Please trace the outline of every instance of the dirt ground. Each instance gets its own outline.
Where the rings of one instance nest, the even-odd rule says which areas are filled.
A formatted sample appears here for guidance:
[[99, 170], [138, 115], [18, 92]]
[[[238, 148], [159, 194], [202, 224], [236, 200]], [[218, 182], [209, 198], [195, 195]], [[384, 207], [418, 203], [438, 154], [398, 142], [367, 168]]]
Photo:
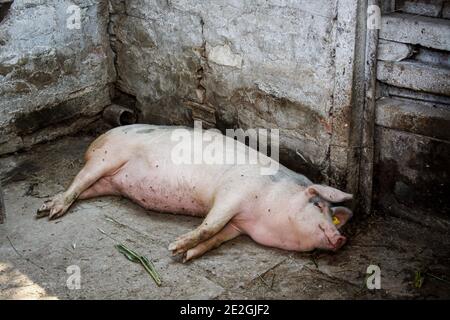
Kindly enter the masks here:
[[[93, 136], [65, 137], [54, 142], [36, 146], [27, 152], [0, 158], [0, 175], [4, 190], [7, 214], [6, 224], [0, 226], [0, 299], [248, 299], [373, 299], [404, 298], [427, 299], [450, 298], [450, 224], [445, 221], [436, 221], [435, 225], [425, 227], [419, 223], [380, 213], [351, 222], [344, 232], [350, 238], [345, 247], [336, 253], [317, 251], [310, 253], [294, 253], [260, 246], [247, 237], [242, 236], [187, 264], [181, 263], [179, 258], [172, 258], [167, 248], [171, 241], [201, 223], [197, 218], [149, 212], [123, 198], [107, 197], [77, 202], [62, 219], [50, 222], [45, 219], [36, 220], [34, 216], [38, 207], [51, 195], [64, 190], [81, 167], [84, 152]], [[151, 259], [162, 276], [162, 286], [158, 288], [142, 267], [127, 260], [113, 245], [119, 241]], [[366, 270], [369, 265], [378, 265], [381, 271], [381, 290], [368, 290], [366, 284]], [[81, 289], [69, 289], [67, 268], [73, 265], [80, 267]]]

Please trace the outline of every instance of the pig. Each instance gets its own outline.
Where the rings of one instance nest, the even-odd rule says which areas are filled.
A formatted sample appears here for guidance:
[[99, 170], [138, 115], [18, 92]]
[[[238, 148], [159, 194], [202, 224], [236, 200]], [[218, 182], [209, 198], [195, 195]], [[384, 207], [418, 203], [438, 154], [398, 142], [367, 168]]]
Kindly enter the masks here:
[[[173, 255], [181, 255], [183, 262], [199, 257], [208, 251], [242, 234], [246, 234], [261, 245], [295, 251], [310, 251], [315, 249], [336, 250], [343, 246], [347, 239], [338, 231], [352, 216], [352, 211], [345, 207], [332, 205], [352, 199], [352, 195], [331, 187], [312, 183], [308, 178], [289, 169], [276, 162], [279, 167], [274, 175], [261, 175], [261, 163], [204, 164], [177, 163], [173, 160], [174, 150], [181, 143], [173, 139], [175, 130], [183, 130], [192, 135], [193, 129], [170, 126], [160, 126], [139, 124], [117, 127], [98, 137], [88, 148], [85, 155], [85, 165], [76, 176], [67, 190], [44, 202], [37, 214], [52, 219], [62, 217], [76, 200], [109, 195], [123, 196], [149, 210], [202, 217], [203, 221], [197, 228], [175, 239], [168, 247]], [[212, 144], [232, 139], [218, 132], [207, 130], [212, 139]], [[248, 152], [249, 146], [233, 140], [239, 152]], [[260, 158], [270, 162], [276, 161], [260, 153]]]

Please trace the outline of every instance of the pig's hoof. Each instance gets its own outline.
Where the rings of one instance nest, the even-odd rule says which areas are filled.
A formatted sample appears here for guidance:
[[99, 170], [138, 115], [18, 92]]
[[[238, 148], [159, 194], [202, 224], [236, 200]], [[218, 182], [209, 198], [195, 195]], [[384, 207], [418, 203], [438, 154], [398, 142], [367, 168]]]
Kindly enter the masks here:
[[169, 244], [168, 250], [173, 251], [176, 249], [176, 243], [173, 242]]
[[67, 211], [68, 207], [64, 200], [64, 196], [62, 193], [54, 196], [53, 198], [46, 201], [44, 203], [37, 211], [36, 218], [41, 218], [47, 216], [48, 216], [49, 220], [57, 218], [61, 216]]
[[168, 248], [171, 251], [173, 256], [186, 252], [189, 248], [187, 248], [183, 245], [183, 241], [178, 240], [176, 241], [171, 243]]
[[189, 262], [192, 259], [196, 257], [194, 251], [196, 250], [190, 249], [184, 253], [182, 262], [185, 263]]

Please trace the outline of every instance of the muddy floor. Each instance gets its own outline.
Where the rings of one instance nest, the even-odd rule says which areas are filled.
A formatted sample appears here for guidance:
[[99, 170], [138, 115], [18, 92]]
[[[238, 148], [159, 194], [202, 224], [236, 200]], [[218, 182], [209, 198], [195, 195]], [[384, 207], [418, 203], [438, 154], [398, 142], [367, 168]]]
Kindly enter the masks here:
[[[196, 218], [149, 212], [123, 198], [107, 197], [77, 202], [63, 218], [55, 221], [35, 220], [35, 212], [45, 199], [65, 188], [81, 167], [84, 151], [93, 138], [89, 136], [63, 138], [55, 142], [36, 146], [27, 152], [0, 158], [0, 175], [4, 189], [7, 212], [7, 223], [0, 226], [0, 299], [170, 299], [260, 299], [385, 299], [389, 298], [430, 299], [450, 298], [450, 225], [445, 221], [436, 221], [435, 225], [424, 226], [419, 223], [379, 213], [349, 224], [344, 231], [350, 239], [343, 249], [336, 253], [318, 251], [310, 253], [294, 253], [260, 246], [247, 237], [241, 236], [198, 259], [186, 264], [171, 256], [166, 247], [178, 236], [194, 228], [201, 221]], [[127, 260], [113, 246], [117, 243], [122, 243], [151, 259], [162, 277], [162, 285], [158, 287], [142, 267]], [[377, 265], [381, 272], [381, 290], [368, 290], [366, 283], [368, 265]], [[81, 281], [79, 290], [67, 285], [70, 274], [66, 271], [69, 266], [79, 266]]]

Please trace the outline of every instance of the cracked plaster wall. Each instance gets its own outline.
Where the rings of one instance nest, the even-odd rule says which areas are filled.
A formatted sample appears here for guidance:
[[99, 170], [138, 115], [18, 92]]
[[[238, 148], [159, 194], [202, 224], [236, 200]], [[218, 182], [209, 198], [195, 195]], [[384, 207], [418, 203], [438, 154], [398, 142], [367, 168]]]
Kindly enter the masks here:
[[[63, 0], [14, 0], [5, 16], [0, 23], [0, 154], [17, 151], [36, 143], [74, 132], [99, 118], [103, 108], [110, 103], [110, 85], [114, 80], [114, 69], [106, 30], [108, 22], [108, 10], [107, 1], [79, 0], [75, 1]], [[78, 5], [80, 9], [80, 29], [71, 29], [67, 27], [67, 20], [74, 14], [70, 9], [70, 5]]]
[[[281, 161], [296, 169], [309, 172], [315, 177], [334, 176], [336, 184], [345, 180], [349, 119], [349, 110], [354, 52], [356, 3], [349, 1], [324, 0], [310, 1], [270, 0], [225, 1], [215, 0], [205, 2], [189, 0], [111, 0], [110, 5], [110, 25], [109, 29], [118, 77], [116, 85], [119, 90], [136, 97], [141, 121], [168, 124], [192, 124], [193, 119], [202, 119], [206, 125], [221, 128], [279, 128], [281, 135]], [[306, 161], [296, 154], [296, 150], [301, 151]], [[331, 150], [332, 143], [343, 150]], [[334, 128], [340, 137], [332, 137]]]

